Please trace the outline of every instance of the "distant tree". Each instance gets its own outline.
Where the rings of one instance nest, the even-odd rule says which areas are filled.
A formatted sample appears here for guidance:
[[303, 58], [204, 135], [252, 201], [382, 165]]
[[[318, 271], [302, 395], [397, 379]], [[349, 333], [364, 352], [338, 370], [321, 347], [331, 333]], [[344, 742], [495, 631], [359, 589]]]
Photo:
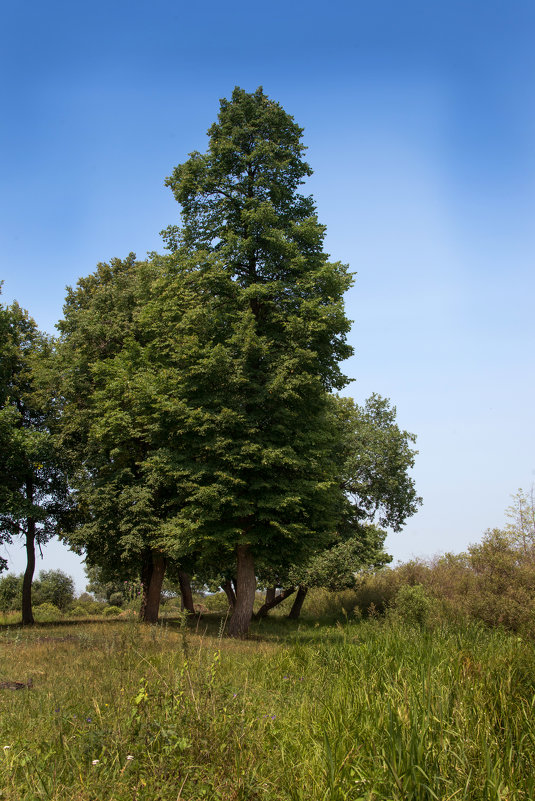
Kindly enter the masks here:
[[0, 324], [3, 334], [0, 344], [0, 497], [0, 541], [11, 542], [13, 537], [21, 536], [26, 540], [27, 564], [23, 582], [22, 603], [22, 617], [24, 625], [33, 623], [31, 592], [35, 563], [35, 545], [41, 546], [60, 530], [61, 524], [66, 521], [72, 512], [64, 461], [53, 430], [56, 417], [55, 399], [50, 391], [47, 366], [52, 354], [52, 341], [38, 330], [36, 324], [16, 302], [0, 309]]
[[35, 604], [51, 603], [62, 611], [64, 611], [73, 603], [75, 592], [75, 588], [73, 579], [62, 571], [58, 569], [54, 570], [40, 571], [38, 580], [33, 584]]
[[514, 502], [506, 509], [506, 516], [509, 521], [505, 529], [511, 540], [514, 545], [521, 547], [526, 556], [530, 551], [535, 557], [535, 485], [532, 484], [531, 489], [527, 491], [520, 489], [512, 497]]
[[88, 582], [86, 586], [87, 593], [91, 593], [97, 600], [109, 602], [112, 595], [122, 595], [123, 602], [125, 598], [125, 586], [127, 583], [124, 579], [118, 578], [114, 580], [107, 580], [106, 575], [102, 568], [96, 565], [91, 566], [85, 565], [85, 571]]
[[19, 608], [21, 600], [23, 575], [8, 574], [0, 578], [0, 610], [4, 612]]

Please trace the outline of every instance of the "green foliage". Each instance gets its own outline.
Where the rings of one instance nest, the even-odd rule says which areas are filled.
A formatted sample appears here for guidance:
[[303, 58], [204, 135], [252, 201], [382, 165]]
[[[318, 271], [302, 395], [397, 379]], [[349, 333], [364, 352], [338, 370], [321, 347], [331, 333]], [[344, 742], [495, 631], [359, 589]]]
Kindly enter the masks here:
[[[34, 605], [49, 603], [64, 611], [71, 605], [74, 599], [74, 582], [72, 578], [60, 570], [51, 570], [47, 571], [40, 571], [38, 579], [34, 580], [32, 584], [32, 596]], [[10, 609], [21, 610], [22, 587], [24, 574], [16, 575], [10, 574], [0, 578], [0, 608], [4, 611]]]
[[102, 614], [105, 617], [115, 616], [121, 613], [121, 608], [117, 606], [109, 605], [111, 606], [106, 606], [103, 610]]
[[274, 567], [305, 559], [330, 539], [342, 512], [343, 502], [333, 447], [334, 429], [327, 393], [348, 383], [337, 364], [353, 352], [345, 340], [350, 324], [344, 313], [343, 294], [352, 282], [345, 266], [330, 263], [322, 248], [325, 229], [317, 221], [312, 200], [297, 193], [298, 186], [311, 169], [302, 159], [301, 130], [289, 115], [260, 91], [250, 95], [236, 88], [230, 101], [223, 100], [218, 120], [210, 130], [209, 150], [176, 168], [168, 182], [182, 207], [183, 229], [167, 233], [173, 254], [138, 263], [133, 256], [102, 265], [67, 294], [57, 365], [61, 377], [63, 446], [76, 468], [73, 481], [83, 522], [68, 533], [71, 544], [85, 551], [88, 564], [113, 568], [127, 578], [139, 573], [147, 554], [158, 553], [194, 566], [202, 574], [233, 567], [235, 545], [246, 540], [259, 560]]
[[122, 592], [115, 592], [110, 595], [109, 599], [109, 603], [111, 606], [120, 607], [122, 606], [124, 601], [124, 597]]
[[406, 623], [423, 626], [428, 622], [431, 609], [431, 601], [422, 585], [418, 584], [412, 586], [408, 585], [402, 585], [395, 596], [392, 606], [392, 610]]
[[87, 607], [85, 605], [75, 604], [69, 611], [69, 616], [76, 617], [87, 617], [89, 614]]
[[71, 512], [64, 462], [53, 431], [55, 420], [55, 401], [50, 390], [48, 366], [53, 349], [51, 339], [39, 332], [34, 321], [16, 302], [8, 307], [0, 307], [0, 327], [6, 335], [0, 339], [0, 451], [2, 457], [0, 464], [0, 541], [11, 542], [13, 537], [30, 533], [41, 544], [57, 533], [61, 522], [67, 519]]
[[21, 596], [22, 590], [22, 576], [9, 574], [0, 578], [0, 610], [4, 612], [15, 609], [20, 609]]
[[[416, 513], [422, 502], [421, 498], [417, 496], [413, 479], [410, 474], [417, 452], [413, 447], [416, 439], [415, 435], [400, 429], [396, 422], [396, 409], [389, 400], [373, 393], [361, 407], [350, 398], [336, 396], [332, 398], [334, 416], [338, 430], [337, 445], [340, 456], [340, 480], [348, 502], [345, 524], [351, 528], [356, 522], [369, 521], [380, 527], [387, 527], [398, 532], [409, 517]], [[373, 565], [373, 538], [367, 546], [371, 553], [363, 560], [363, 564]]]
[[38, 622], [49, 622], [59, 620], [64, 616], [62, 612], [55, 604], [48, 602], [42, 602], [34, 608], [35, 617]]
[[34, 604], [50, 603], [64, 612], [70, 606], [74, 599], [74, 582], [72, 578], [60, 570], [50, 570], [48, 571], [40, 571], [38, 580], [33, 583], [32, 590]]
[[[116, 596], [116, 599], [120, 594], [123, 600], [125, 598], [125, 589], [128, 595], [128, 587], [125, 586], [125, 582], [119, 579], [113, 580], [105, 580], [102, 567], [85, 565], [85, 571], [88, 581], [85, 590], [95, 596], [97, 600], [109, 602], [112, 595]], [[115, 605], [121, 605], [121, 603]]]
[[391, 569], [384, 569], [374, 574], [364, 575], [358, 579], [355, 591], [356, 603], [364, 614], [372, 603], [376, 611], [382, 612], [396, 603], [395, 599], [399, 592], [420, 591], [413, 588], [420, 584], [427, 596], [432, 599], [433, 615], [441, 614], [446, 619], [464, 620], [472, 618], [491, 626], [502, 626], [535, 639], [535, 544], [531, 542], [530, 526], [531, 496], [521, 491], [514, 498], [514, 504], [507, 510], [511, 523], [504, 529], [487, 530], [481, 542], [470, 546], [467, 553], [454, 555], [449, 553], [430, 561], [414, 560]]

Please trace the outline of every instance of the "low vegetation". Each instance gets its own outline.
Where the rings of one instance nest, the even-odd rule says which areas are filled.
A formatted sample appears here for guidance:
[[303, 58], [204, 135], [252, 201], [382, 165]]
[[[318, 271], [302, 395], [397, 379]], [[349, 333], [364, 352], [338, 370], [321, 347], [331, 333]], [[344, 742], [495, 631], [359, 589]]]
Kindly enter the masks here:
[[[212, 613], [194, 621], [147, 627], [131, 620], [5, 629], [0, 636], [3, 677], [33, 685], [18, 691], [0, 690], [1, 799], [8, 801], [37, 799], [89, 801], [233, 799], [367, 801], [474, 799], [533, 799], [535, 792], [535, 657], [532, 645], [521, 638], [475, 623], [463, 626], [423, 624], [418, 615], [409, 622], [401, 615], [321, 624], [307, 617], [297, 625], [277, 617], [254, 624], [251, 641], [221, 639], [224, 618]], [[406, 609], [419, 605], [409, 598]]]

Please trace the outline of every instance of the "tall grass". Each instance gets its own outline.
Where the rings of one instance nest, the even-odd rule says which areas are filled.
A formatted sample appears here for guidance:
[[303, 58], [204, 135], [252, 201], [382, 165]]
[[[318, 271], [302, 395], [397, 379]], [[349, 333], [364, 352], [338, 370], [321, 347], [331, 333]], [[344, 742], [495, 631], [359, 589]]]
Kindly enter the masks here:
[[532, 645], [516, 637], [475, 624], [464, 627], [413, 628], [394, 618], [385, 622], [370, 620], [322, 626], [306, 621], [297, 626], [281, 619], [261, 621], [249, 642], [234, 642], [219, 638], [220, 620], [199, 623], [196, 631], [170, 625], [146, 628], [129, 621], [4, 631], [0, 635], [1, 679], [34, 680], [31, 690], [0, 691], [0, 798], [6, 801], [43, 799], [85, 801], [267, 800], [272, 801], [426, 801], [431, 800], [531, 801], [535, 796], [535, 656]]

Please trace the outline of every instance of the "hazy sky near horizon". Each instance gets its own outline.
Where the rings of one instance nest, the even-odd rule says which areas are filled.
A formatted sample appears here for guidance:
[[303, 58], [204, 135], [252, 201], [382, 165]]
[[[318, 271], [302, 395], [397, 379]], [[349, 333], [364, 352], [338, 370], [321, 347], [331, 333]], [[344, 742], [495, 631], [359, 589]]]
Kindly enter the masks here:
[[[258, 5], [242, 2], [190, 4], [165, 1], [50, 3], [4, 4], [0, 34], [0, 253], [4, 304], [16, 299], [50, 334], [61, 315], [66, 286], [95, 270], [96, 262], [163, 249], [158, 231], [178, 220], [179, 210], [163, 179], [194, 150], [206, 150], [206, 130], [217, 116], [219, 97], [228, 97], [236, 84], [252, 92], [259, 84], [303, 126], [308, 160], [315, 172], [306, 187], [315, 197], [320, 221], [327, 225], [326, 247], [333, 259], [348, 262], [357, 275], [347, 298], [355, 356], [344, 365], [353, 380], [347, 391], [360, 402], [375, 391], [392, 399], [402, 427], [417, 434], [419, 452], [413, 476], [425, 504], [402, 533], [389, 536], [388, 547], [396, 559], [464, 549], [489, 527], [502, 525], [510, 494], [535, 480], [534, 380], [535, 204], [535, 7], [530, 0], [447, 2], [274, 2]], [[79, 590], [85, 585], [78, 558], [51, 543], [37, 569], [60, 567], [75, 576]], [[17, 572], [25, 565], [21, 542], [0, 549]]]

